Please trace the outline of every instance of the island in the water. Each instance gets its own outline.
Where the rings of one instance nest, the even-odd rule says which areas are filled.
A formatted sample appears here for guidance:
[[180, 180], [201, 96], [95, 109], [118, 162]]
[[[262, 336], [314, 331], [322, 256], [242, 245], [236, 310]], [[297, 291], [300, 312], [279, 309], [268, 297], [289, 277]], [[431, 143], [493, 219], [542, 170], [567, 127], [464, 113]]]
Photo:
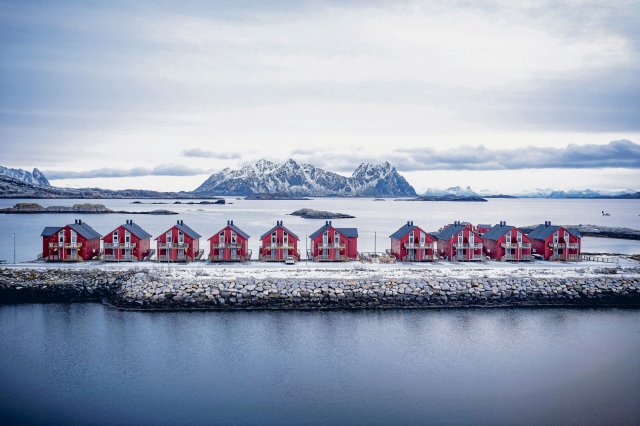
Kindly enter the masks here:
[[397, 199], [394, 201], [445, 201], [468, 202], [488, 202], [485, 198], [479, 196], [471, 195], [465, 195], [446, 194], [442, 195], [424, 195], [412, 198]]
[[337, 213], [326, 211], [304, 208], [291, 213], [290, 215], [298, 216], [303, 218], [310, 219], [348, 219], [355, 218], [355, 216], [350, 215], [342, 213]]
[[120, 211], [112, 210], [101, 204], [82, 203], [71, 206], [54, 206], [44, 207], [37, 203], [17, 203], [13, 207], [0, 209], [0, 213], [5, 214], [44, 214], [67, 213], [96, 214], [136, 214], [159, 215], [175, 215], [179, 213], [168, 210], [161, 209], [149, 211]]
[[214, 201], [207, 201], [207, 200], [196, 202], [191, 201], [189, 202], [176, 201], [172, 203], [168, 202], [150, 202], [134, 201], [130, 204], [145, 204], [156, 205], [171, 204], [198, 205], [222, 205], [227, 203], [224, 199], [217, 199]]

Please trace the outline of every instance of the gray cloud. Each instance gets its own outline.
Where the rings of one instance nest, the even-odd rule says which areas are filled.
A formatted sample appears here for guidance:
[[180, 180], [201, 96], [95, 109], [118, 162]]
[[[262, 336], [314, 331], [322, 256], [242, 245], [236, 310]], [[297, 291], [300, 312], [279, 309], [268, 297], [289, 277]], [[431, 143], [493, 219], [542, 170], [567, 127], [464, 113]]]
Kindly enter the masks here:
[[333, 158], [318, 158], [317, 153], [304, 150], [296, 150], [291, 154], [296, 158], [330, 170], [347, 172], [353, 170], [362, 162], [378, 163], [384, 160], [388, 161], [401, 171], [446, 170], [492, 170], [555, 169], [626, 168], [635, 169], [640, 168], [640, 145], [628, 140], [615, 140], [607, 144], [569, 145], [564, 148], [525, 147], [510, 149], [489, 149], [484, 146], [469, 146], [440, 151], [429, 148], [407, 149], [399, 149], [382, 158], [355, 153], [340, 155]]
[[195, 168], [179, 165], [166, 164], [150, 168], [139, 167], [128, 169], [105, 168], [83, 171], [59, 171], [51, 170], [43, 172], [48, 179], [53, 180], [88, 178], [104, 178], [127, 177], [154, 176], [191, 176], [210, 173], [212, 171], [205, 169]]
[[189, 149], [182, 150], [182, 155], [186, 157], [207, 158], [211, 158], [224, 160], [235, 159], [240, 159], [241, 155], [238, 153], [231, 153], [217, 152], [205, 150], [198, 148], [193, 148]]

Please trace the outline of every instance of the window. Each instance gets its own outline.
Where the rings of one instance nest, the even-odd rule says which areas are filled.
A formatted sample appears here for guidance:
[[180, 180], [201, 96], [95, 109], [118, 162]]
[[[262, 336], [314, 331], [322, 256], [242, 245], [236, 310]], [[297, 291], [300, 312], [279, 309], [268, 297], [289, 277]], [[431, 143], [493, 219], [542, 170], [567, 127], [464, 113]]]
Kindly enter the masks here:
[[220, 232], [219, 237], [219, 244], [224, 244], [225, 240], [225, 236], [224, 231], [222, 232]]
[[180, 244], [184, 243], [184, 233], [181, 231], [179, 231], [178, 234], [178, 243]]
[[559, 239], [559, 234], [557, 230], [555, 233], [554, 231], [553, 238], [553, 243], [556, 244], [557, 244]]
[[463, 234], [461, 231], [458, 235], [458, 243], [461, 244], [463, 243]]
[[125, 231], [125, 243], [128, 244], [131, 242], [131, 235], [129, 231]]
[[420, 244], [425, 244], [425, 233], [421, 232], [420, 233]]
[[334, 242], [335, 244], [339, 244], [340, 242], [340, 235], [337, 231], [335, 232], [334, 233]]
[[171, 244], [172, 240], [172, 236], [171, 231], [170, 231], [166, 233], [166, 242], [167, 244]]
[[234, 245], [237, 241], [237, 234], [234, 232], [232, 232], [231, 235], [231, 243], [234, 243]]
[[286, 245], [288, 244], [288, 234], [287, 232], [283, 232], [283, 244]]
[[474, 244], [474, 235], [471, 231], [469, 234], [469, 242], [470, 244]]
[[569, 234], [566, 230], [564, 233], [564, 235], [565, 243], [569, 243]]
[[510, 230], [508, 233], [507, 231], [506, 238], [506, 242], [511, 242], [512, 238], [512, 234]]
[[518, 243], [522, 243], [523, 239], [522, 234], [520, 231], [517, 231], [517, 241]]
[[59, 232], [58, 237], [59, 244], [63, 244], [64, 242], [64, 230], [63, 230]]
[[275, 244], [277, 241], [277, 233], [274, 231], [271, 236], [271, 240], [272, 244]]
[[112, 235], [113, 240], [113, 244], [118, 244], [118, 230], [115, 230]]
[[411, 231], [409, 235], [409, 243], [412, 244], [414, 243], [414, 231]]
[[77, 240], [77, 234], [76, 232], [72, 230], [71, 233], [71, 242], [72, 244], [76, 244]]

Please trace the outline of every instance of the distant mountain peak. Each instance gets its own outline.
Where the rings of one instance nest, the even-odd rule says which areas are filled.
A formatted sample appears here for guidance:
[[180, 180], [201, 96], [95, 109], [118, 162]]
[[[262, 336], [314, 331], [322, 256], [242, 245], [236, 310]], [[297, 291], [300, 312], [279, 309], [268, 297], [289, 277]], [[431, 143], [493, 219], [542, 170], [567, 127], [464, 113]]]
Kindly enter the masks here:
[[415, 196], [415, 189], [387, 162], [380, 164], [363, 163], [358, 166], [350, 178], [318, 168], [310, 164], [301, 164], [292, 159], [288, 159], [282, 163], [274, 163], [267, 160], [259, 160], [253, 164], [235, 170], [225, 169], [220, 172], [212, 174], [195, 192], [205, 194], [233, 195], [280, 194], [295, 196]]
[[48, 180], [42, 172], [36, 168], [31, 172], [21, 169], [16, 169], [0, 166], [0, 175], [6, 176], [31, 185], [42, 186], [51, 186]]

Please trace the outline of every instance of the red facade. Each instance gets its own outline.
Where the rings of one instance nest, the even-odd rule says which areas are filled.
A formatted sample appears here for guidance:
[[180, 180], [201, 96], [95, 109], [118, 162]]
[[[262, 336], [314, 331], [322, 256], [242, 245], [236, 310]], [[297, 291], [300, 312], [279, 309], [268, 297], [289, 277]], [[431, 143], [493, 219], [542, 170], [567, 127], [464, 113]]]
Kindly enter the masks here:
[[523, 232], [516, 227], [509, 226], [504, 222], [493, 227], [488, 231], [486, 231], [483, 237], [483, 250], [486, 255], [492, 259], [504, 261], [529, 261], [533, 260], [532, 251], [532, 240]]
[[128, 220], [125, 224], [118, 227], [103, 237], [103, 246], [102, 261], [138, 261], [147, 257], [151, 252], [151, 236], [136, 224]]
[[52, 227], [47, 227], [41, 235], [43, 239], [43, 245], [42, 258], [48, 261], [83, 261], [97, 258], [100, 253], [100, 235], [89, 226], [80, 220], [76, 220], [74, 224], [70, 224], [60, 228]]
[[570, 261], [579, 261], [581, 253], [581, 236], [577, 231], [559, 226], [552, 225], [546, 221], [544, 225], [540, 225], [533, 230], [528, 235], [532, 242], [533, 251], [547, 260]]
[[157, 260], [161, 262], [190, 262], [200, 257], [203, 254], [199, 247], [199, 241], [200, 235], [183, 223], [180, 219], [174, 226], [156, 238], [158, 251]]
[[419, 227], [414, 225], [412, 221], [410, 221], [390, 236], [391, 242], [391, 253], [397, 260], [406, 261], [432, 261], [437, 259], [437, 240], [432, 236]]
[[232, 221], [228, 221], [227, 226], [209, 238], [210, 248], [209, 260], [213, 262], [236, 261], [244, 261], [251, 259], [251, 251], [248, 247], [249, 236], [234, 225]]
[[300, 260], [300, 254], [298, 248], [298, 244], [299, 238], [285, 227], [283, 225], [282, 221], [277, 221], [275, 226], [261, 236], [261, 243], [259, 257], [261, 261], [283, 261], [292, 256], [295, 260]]
[[470, 224], [466, 223], [455, 222], [446, 226], [433, 236], [437, 239], [438, 255], [443, 258], [450, 261], [482, 261], [483, 239], [475, 232]]
[[309, 257], [315, 261], [339, 261], [358, 260], [357, 242], [358, 236], [356, 228], [341, 228], [333, 227], [331, 221], [327, 221], [324, 226], [319, 229], [310, 236], [311, 242], [311, 249], [309, 254], [308, 252]]

